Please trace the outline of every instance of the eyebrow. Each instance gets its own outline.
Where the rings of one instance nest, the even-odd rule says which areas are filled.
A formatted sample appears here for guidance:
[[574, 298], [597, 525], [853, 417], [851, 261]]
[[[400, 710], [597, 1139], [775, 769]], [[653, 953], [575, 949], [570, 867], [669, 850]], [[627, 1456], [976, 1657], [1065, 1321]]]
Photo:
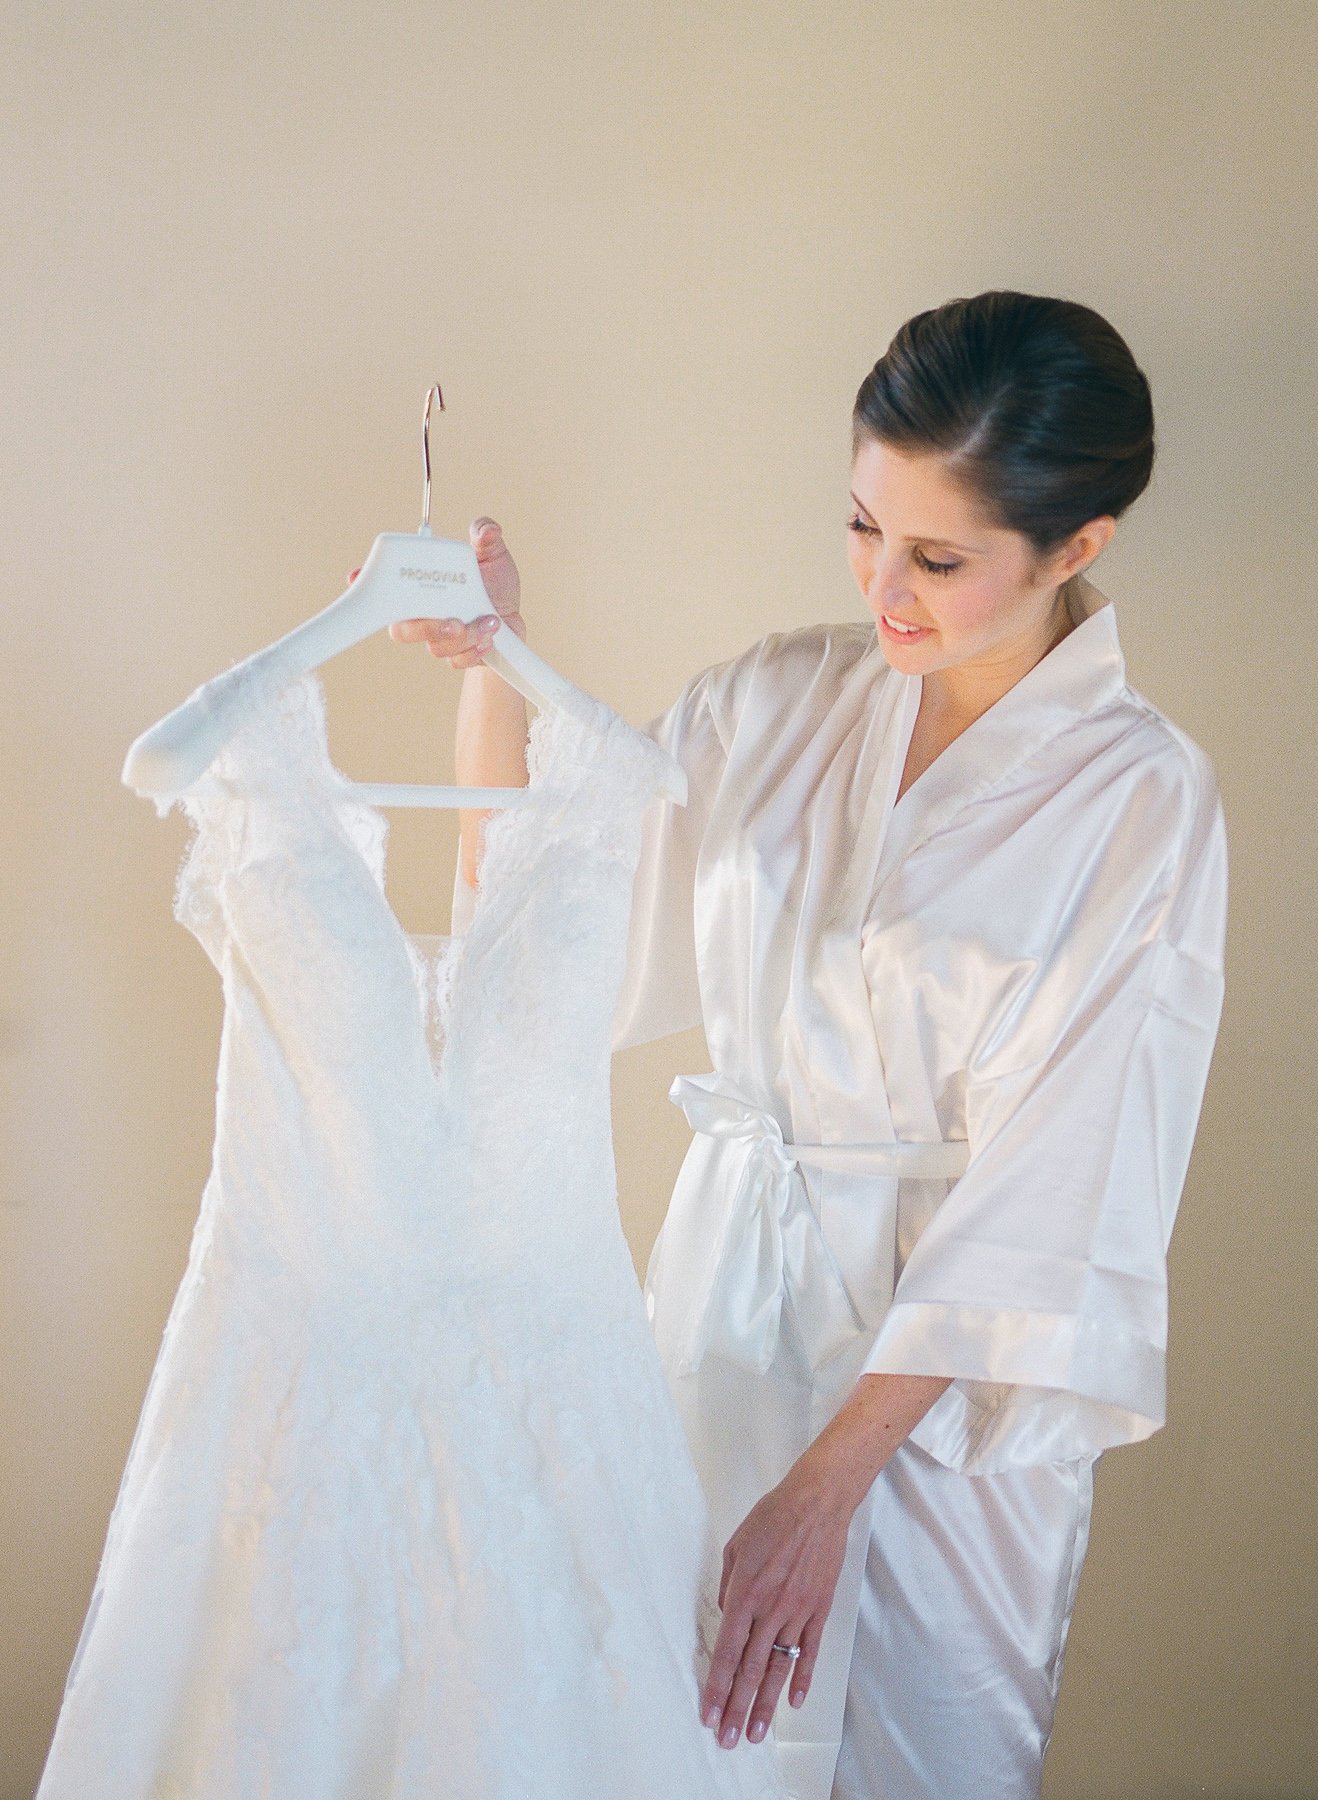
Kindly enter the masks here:
[[[959, 550], [966, 554], [983, 554], [982, 549], [963, 546], [934, 534], [921, 534], [903, 539], [909, 543], [924, 542], [933, 543], [948, 548]], [[872, 516], [853, 491], [850, 497], [866, 518], [872, 521]]]

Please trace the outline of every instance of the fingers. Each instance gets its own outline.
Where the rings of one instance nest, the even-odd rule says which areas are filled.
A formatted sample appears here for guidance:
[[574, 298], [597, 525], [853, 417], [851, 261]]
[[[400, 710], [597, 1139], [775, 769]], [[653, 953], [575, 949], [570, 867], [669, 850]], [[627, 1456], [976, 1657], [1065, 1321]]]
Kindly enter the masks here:
[[[480, 663], [491, 645], [495, 631], [502, 624], [525, 642], [527, 632], [519, 610], [520, 592], [519, 575], [496, 520], [483, 516], [473, 520], [468, 532], [480, 566], [490, 612], [469, 625], [461, 620], [415, 618], [390, 623], [388, 633], [398, 643], [422, 643], [432, 655], [449, 661], [455, 668], [464, 669]], [[349, 585], [361, 574], [359, 567], [348, 574]]]
[[717, 1730], [721, 1713], [731, 1688], [753, 1620], [752, 1608], [743, 1600], [734, 1606], [726, 1605], [720, 1596], [722, 1617], [701, 1693], [700, 1708], [702, 1723]]
[[726, 1702], [723, 1707], [718, 1732], [718, 1742], [726, 1749], [734, 1746], [752, 1702], [765, 1679], [771, 1662], [782, 1662], [788, 1659], [770, 1655], [774, 1632], [766, 1621], [757, 1621], [747, 1641]]
[[[803, 1661], [804, 1657], [793, 1659], [772, 1648], [774, 1642], [792, 1646], [800, 1642], [800, 1632], [789, 1627], [782, 1627], [771, 1635], [766, 1667], [755, 1692], [749, 1718], [746, 1725], [746, 1736], [750, 1742], [760, 1742], [764, 1737], [771, 1722], [782, 1691], [795, 1662]], [[725, 1724], [729, 1714], [725, 1708]], [[737, 1694], [734, 1686], [734, 1701]]]
[[718, 1593], [718, 1603], [721, 1610], [725, 1607], [728, 1587], [735, 1560], [734, 1540], [729, 1540], [723, 1551], [720, 1581]]
[[445, 620], [426, 622], [438, 628], [427, 644], [428, 651], [435, 656], [449, 659], [455, 668], [466, 669], [479, 663], [490, 646], [501, 621], [496, 613], [466, 626], [460, 621]]
[[[718, 1742], [726, 1749], [734, 1746], [753, 1702], [757, 1702], [757, 1710], [767, 1727], [783, 1683], [786, 1665], [791, 1659], [771, 1651], [776, 1635], [771, 1618], [755, 1620], [738, 1664], [726, 1702], [723, 1706], [718, 1731]], [[795, 1637], [783, 1637], [776, 1640], [786, 1643], [795, 1642]]]
[[801, 1647], [801, 1656], [793, 1659], [771, 1648], [767, 1671], [759, 1686], [746, 1729], [747, 1738], [753, 1742], [761, 1741], [770, 1725], [784, 1685], [790, 1679], [789, 1702], [794, 1708], [802, 1705], [808, 1693], [822, 1638], [824, 1620], [817, 1614], [806, 1620], [798, 1629], [782, 1626], [774, 1635], [773, 1642]]
[[[789, 1703], [800, 1707], [808, 1693], [822, 1636], [822, 1621], [816, 1616], [799, 1625], [790, 1622], [772, 1629], [767, 1621], [755, 1620], [728, 1689], [727, 1698], [716, 1718], [707, 1707], [704, 1721], [717, 1730], [720, 1746], [733, 1748], [745, 1722], [747, 1740], [759, 1743], [768, 1731], [784, 1687], [790, 1678]], [[801, 1646], [800, 1658], [791, 1658], [773, 1648], [775, 1643]]]
[[479, 563], [483, 565], [495, 563], [506, 557], [511, 570], [512, 558], [498, 522], [488, 518], [481, 518], [472, 522], [468, 532]]
[[501, 621], [497, 613], [484, 616], [471, 624], [455, 619], [414, 618], [395, 622], [388, 627], [391, 638], [403, 643], [424, 643], [431, 655], [450, 660], [456, 668], [466, 668], [478, 663], [489, 648]]
[[499, 523], [485, 515], [472, 521], [469, 534], [476, 556], [480, 577], [492, 606], [507, 620], [518, 618], [520, 610], [520, 574], [506, 543]]

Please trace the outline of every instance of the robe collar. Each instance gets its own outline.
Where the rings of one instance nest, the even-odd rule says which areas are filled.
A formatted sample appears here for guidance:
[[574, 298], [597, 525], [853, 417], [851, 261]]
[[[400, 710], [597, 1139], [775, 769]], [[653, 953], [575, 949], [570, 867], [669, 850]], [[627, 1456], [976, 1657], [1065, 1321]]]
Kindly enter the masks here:
[[[1001, 781], [1015, 767], [1080, 718], [1118, 695], [1126, 686], [1125, 664], [1112, 601], [1081, 573], [1065, 584], [1065, 600], [1075, 627], [1003, 695], [939, 754], [888, 812], [875, 885], [954, 814]], [[900, 704], [894, 709], [895, 753], [898, 770], [903, 766], [919, 705], [921, 677], [901, 674]], [[883, 657], [876, 638], [873, 654]]]

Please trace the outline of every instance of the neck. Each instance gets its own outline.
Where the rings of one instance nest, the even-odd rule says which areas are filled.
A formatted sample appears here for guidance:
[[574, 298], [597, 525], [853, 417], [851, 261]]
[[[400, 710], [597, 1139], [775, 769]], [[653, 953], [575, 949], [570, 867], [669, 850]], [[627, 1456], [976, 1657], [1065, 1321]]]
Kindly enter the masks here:
[[1024, 643], [1017, 643], [962, 664], [930, 672], [923, 678], [921, 712], [949, 731], [959, 732], [988, 710], [1074, 629], [1075, 623], [1068, 606], [1066, 584], [1056, 590], [1042, 631]]

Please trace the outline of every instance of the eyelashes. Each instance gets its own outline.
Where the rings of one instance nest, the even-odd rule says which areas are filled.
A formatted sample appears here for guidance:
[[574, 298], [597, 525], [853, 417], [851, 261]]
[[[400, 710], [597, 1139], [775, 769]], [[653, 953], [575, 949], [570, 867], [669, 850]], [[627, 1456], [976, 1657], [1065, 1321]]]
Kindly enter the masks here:
[[[914, 559], [921, 568], [932, 574], [947, 575], [960, 566], [959, 562], [940, 563], [931, 561], [917, 548], [914, 553]], [[848, 519], [848, 528], [866, 536], [877, 534], [877, 527], [868, 525], [861, 520], [857, 514]]]

